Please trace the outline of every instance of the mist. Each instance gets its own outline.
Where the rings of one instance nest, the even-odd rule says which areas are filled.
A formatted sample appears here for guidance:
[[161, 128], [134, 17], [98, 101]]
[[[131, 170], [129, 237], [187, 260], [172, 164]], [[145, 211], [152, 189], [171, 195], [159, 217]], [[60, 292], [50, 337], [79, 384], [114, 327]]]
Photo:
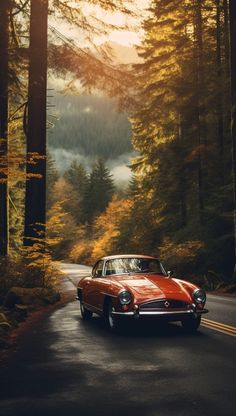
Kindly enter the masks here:
[[[86, 156], [74, 151], [66, 150], [62, 148], [55, 148], [49, 147], [49, 152], [55, 162], [56, 169], [58, 170], [59, 174], [63, 175], [65, 171], [69, 168], [73, 161], [75, 161], [82, 164], [89, 173], [91, 171], [94, 164], [98, 159], [97, 157]], [[110, 159], [106, 160], [106, 165], [109, 170], [113, 176], [114, 181], [116, 185], [126, 185], [131, 180], [132, 172], [129, 166], [131, 163], [131, 159], [137, 156], [137, 152], [129, 152], [125, 153], [114, 159]]]

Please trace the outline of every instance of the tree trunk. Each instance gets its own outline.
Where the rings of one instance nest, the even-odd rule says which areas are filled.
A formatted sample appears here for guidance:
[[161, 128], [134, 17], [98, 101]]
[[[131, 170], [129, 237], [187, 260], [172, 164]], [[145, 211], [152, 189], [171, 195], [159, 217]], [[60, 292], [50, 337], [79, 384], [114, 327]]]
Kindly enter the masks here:
[[203, 96], [205, 89], [203, 61], [203, 36], [202, 13], [202, 9], [201, 0], [194, 0], [195, 16], [195, 52], [194, 50], [196, 65], [196, 78], [195, 82], [196, 94], [196, 126], [198, 146], [198, 193], [199, 215], [199, 220], [201, 231], [203, 233], [205, 221], [204, 219], [205, 203], [204, 180], [206, 177], [206, 173], [204, 170], [204, 147], [206, 144], [205, 112], [205, 108]]
[[[223, 0], [223, 11], [224, 15], [223, 30], [223, 46], [222, 57], [222, 67], [224, 84], [223, 95], [223, 101], [224, 123], [224, 127], [225, 149], [225, 157], [231, 156], [228, 153], [228, 149], [232, 149], [231, 130], [231, 108], [230, 73], [230, 40], [229, 15], [229, 11], [228, 0]], [[225, 163], [225, 183], [232, 179], [232, 167], [227, 158], [226, 159], [227, 163]], [[232, 219], [232, 225], [233, 223], [233, 217]]]
[[[183, 154], [182, 153], [181, 165], [180, 163], [179, 180], [180, 202], [180, 227], [183, 228], [187, 225], [187, 197], [186, 193], [187, 187], [187, 182], [185, 162], [185, 158]], [[180, 149], [183, 148], [183, 124], [181, 115], [179, 114], [178, 138], [178, 141], [180, 145]], [[184, 163], [183, 161], [184, 158]]]
[[229, 15], [228, 4], [228, 0], [223, 0], [224, 20], [224, 46], [225, 66], [225, 72], [226, 78], [228, 78], [230, 70], [229, 71], [230, 55], [229, 35]]
[[[236, 258], [236, 0], [229, 0], [229, 10], [230, 32], [230, 44], [231, 58], [230, 62], [231, 70], [231, 124], [232, 146], [233, 168], [233, 175], [234, 197], [234, 244], [235, 260]], [[236, 277], [236, 267], [235, 269], [234, 277]]]
[[9, 0], [1, 0], [0, 9], [0, 255], [5, 256], [8, 254], [9, 238], [9, 219], [8, 186], [8, 86], [9, 64], [8, 59], [9, 31], [9, 17], [11, 4]]
[[[43, 244], [45, 235], [46, 213], [46, 105], [47, 83], [47, 38], [48, 0], [31, 0], [30, 34], [29, 65], [28, 113], [27, 142], [27, 174], [28, 176], [26, 185], [25, 208], [25, 222], [24, 243], [27, 247], [33, 245], [35, 241], [39, 241]], [[30, 158], [37, 153], [35, 163], [29, 163]]]
[[220, 0], [216, 0], [216, 53], [217, 75], [218, 92], [217, 107], [218, 131], [218, 171], [219, 183], [223, 186], [225, 182], [224, 165], [224, 131], [223, 108], [223, 90], [222, 67], [221, 44], [221, 11]]

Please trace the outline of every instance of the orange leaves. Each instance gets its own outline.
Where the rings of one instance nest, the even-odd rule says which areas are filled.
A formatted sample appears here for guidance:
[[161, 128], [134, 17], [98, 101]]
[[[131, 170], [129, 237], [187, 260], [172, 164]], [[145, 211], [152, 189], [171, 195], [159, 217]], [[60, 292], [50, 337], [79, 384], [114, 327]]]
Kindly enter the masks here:
[[96, 238], [94, 244], [91, 256], [93, 260], [94, 260], [107, 254], [111, 254], [115, 249], [115, 239], [120, 236], [119, 225], [123, 218], [129, 211], [133, 203], [129, 200], [120, 200], [114, 197], [107, 208], [105, 213], [101, 214], [96, 221], [94, 226]]
[[128, 215], [133, 204], [133, 202], [129, 200], [120, 200], [116, 197], [113, 197], [106, 210], [106, 211], [96, 218], [89, 236], [89, 238], [85, 231], [80, 237], [80, 241], [73, 246], [70, 252], [70, 259], [77, 262], [84, 262], [88, 264], [93, 264], [96, 259], [105, 255], [113, 253], [116, 249], [116, 240], [120, 234], [120, 224], [123, 218]]

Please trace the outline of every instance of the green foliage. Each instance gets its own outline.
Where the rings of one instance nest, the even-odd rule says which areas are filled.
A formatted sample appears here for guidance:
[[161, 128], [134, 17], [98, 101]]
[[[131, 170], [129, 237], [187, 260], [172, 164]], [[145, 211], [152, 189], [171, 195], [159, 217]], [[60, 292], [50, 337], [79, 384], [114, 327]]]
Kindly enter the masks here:
[[201, 241], [187, 241], [183, 243], [177, 244], [173, 242], [170, 238], [165, 238], [159, 248], [159, 255], [168, 268], [174, 271], [175, 277], [184, 277], [190, 280], [190, 279], [200, 282], [202, 274], [204, 273], [205, 267], [205, 252], [203, 244]]
[[80, 193], [82, 197], [85, 193], [86, 187], [88, 183], [88, 177], [87, 172], [82, 164], [75, 161], [73, 161], [69, 169], [66, 171], [64, 176], [67, 182], [69, 182], [76, 190], [79, 194]]
[[95, 164], [90, 174], [89, 179], [88, 186], [86, 190], [85, 200], [86, 212], [86, 220], [90, 223], [94, 218], [94, 217], [101, 213], [105, 210], [112, 198], [114, 191], [114, 186], [112, 176], [101, 158]]
[[70, 211], [73, 216], [78, 224], [84, 223], [86, 220], [86, 201], [85, 203], [87, 191], [89, 184], [89, 176], [83, 165], [81, 163], [79, 164], [75, 161], [73, 161], [69, 169], [65, 172], [64, 177], [66, 181], [72, 188], [74, 197]]
[[202, 287], [206, 290], [210, 291], [219, 290], [225, 288], [224, 276], [218, 274], [213, 271], [209, 270], [203, 277], [202, 283]]

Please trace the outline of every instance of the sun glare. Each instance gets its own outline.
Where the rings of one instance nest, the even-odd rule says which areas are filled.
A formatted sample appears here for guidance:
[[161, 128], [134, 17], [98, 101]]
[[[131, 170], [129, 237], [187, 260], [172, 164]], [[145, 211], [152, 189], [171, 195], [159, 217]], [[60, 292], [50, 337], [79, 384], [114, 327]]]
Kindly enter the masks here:
[[100, 7], [94, 5], [88, 4], [84, 4], [83, 9], [87, 16], [93, 16], [99, 19], [105, 23], [114, 26], [114, 28], [111, 28], [107, 34], [107, 35], [102, 34], [101, 36], [96, 36], [93, 41], [98, 45], [106, 42], [111, 41], [121, 44], [125, 46], [129, 46], [140, 43], [142, 35], [141, 25], [141, 21], [145, 15], [145, 10], [148, 5], [149, 0], [137, 0], [135, 6], [136, 10], [134, 10], [137, 16], [126, 15], [121, 12], [111, 12], [102, 10]]
[[105, 43], [105, 42], [110, 41], [126, 46], [131, 46], [135, 44], [139, 44], [140, 43], [141, 37], [139, 33], [131, 32], [133, 31], [121, 30], [114, 30], [107, 36], [100, 36], [95, 38], [95, 43], [99, 45]]
[[[88, 3], [87, 1], [81, 2], [80, 6], [83, 13], [90, 22], [91, 26], [97, 25], [96, 34], [90, 34], [89, 38], [94, 44], [101, 45], [108, 42], [113, 42], [128, 47], [140, 44], [143, 37], [142, 22], [144, 19], [148, 17], [148, 13], [147, 9], [150, 3], [150, 0], [136, 0], [133, 11], [134, 15], [129, 14], [127, 15], [119, 11], [111, 11], [105, 10], [95, 4]], [[92, 45], [82, 30], [75, 26], [60, 22], [59, 32], [81, 46], [89, 48]], [[56, 27], [58, 26], [58, 22], [52, 15], [50, 18], [50, 24]], [[98, 35], [99, 25], [100, 23], [101, 27], [100, 33]], [[107, 25], [105, 33], [103, 25]], [[77, 2], [69, 2], [77, 5]], [[103, 22], [103, 24], [98, 22]]]

